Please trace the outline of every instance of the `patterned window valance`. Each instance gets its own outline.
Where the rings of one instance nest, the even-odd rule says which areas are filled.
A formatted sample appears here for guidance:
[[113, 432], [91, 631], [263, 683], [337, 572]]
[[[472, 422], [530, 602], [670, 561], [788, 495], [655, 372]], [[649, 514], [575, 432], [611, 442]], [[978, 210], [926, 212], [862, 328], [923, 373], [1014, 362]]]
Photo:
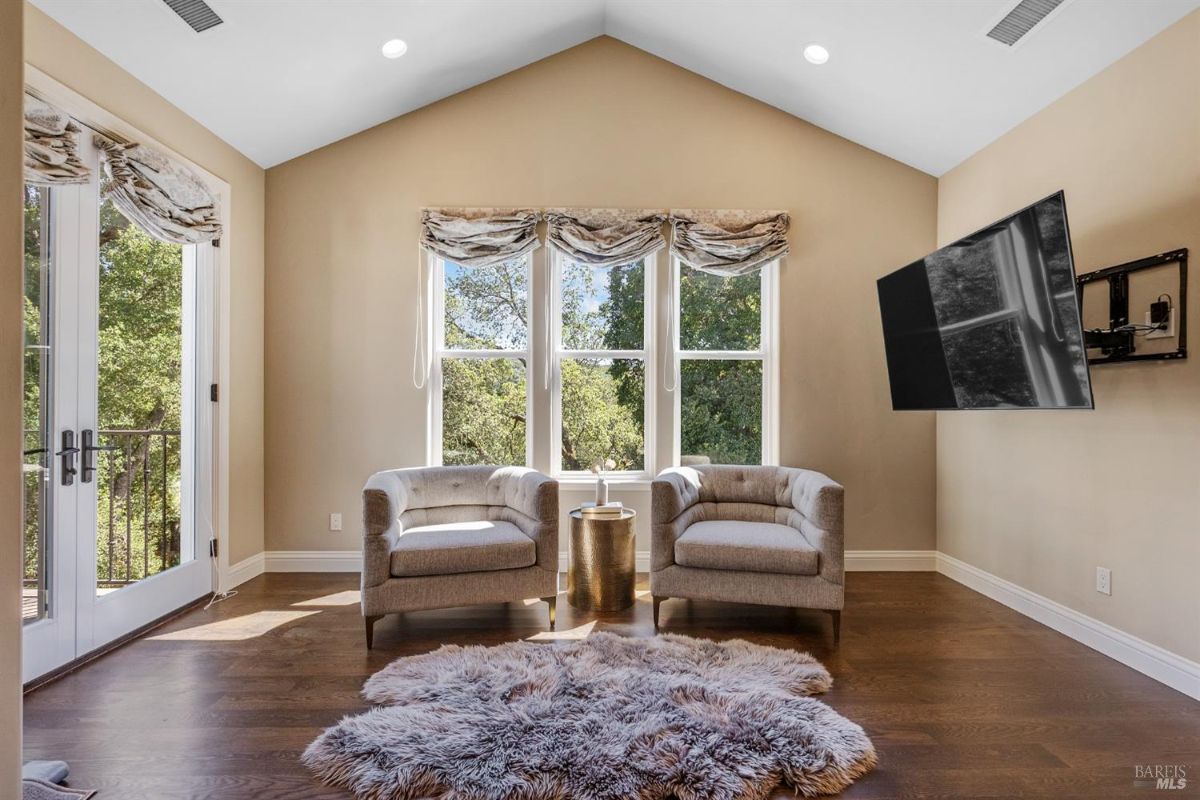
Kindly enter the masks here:
[[471, 208], [467, 209], [423, 209], [420, 246], [446, 260], [470, 267], [492, 266], [529, 253], [539, 245], [536, 232], [538, 212], [526, 209]]
[[78, 150], [80, 129], [67, 114], [32, 96], [24, 95], [24, 181], [28, 184], [43, 186], [78, 184], [87, 183], [92, 173], [79, 157]]
[[547, 243], [574, 261], [595, 266], [613, 266], [636, 261], [666, 245], [662, 230], [662, 223], [666, 215], [659, 209], [548, 209], [543, 213], [547, 223]]
[[[561, 208], [544, 209], [449, 208], [423, 210], [416, 271], [418, 306], [415, 322], [413, 384], [423, 389], [429, 371], [425, 305], [425, 253], [469, 267], [487, 267], [527, 254], [538, 247], [537, 222], [546, 219], [546, 243], [576, 262], [598, 266], [616, 266], [638, 260], [666, 246], [662, 222], [669, 220], [674, 235], [670, 253], [691, 268], [719, 275], [734, 276], [753, 273], [788, 253], [789, 215], [782, 211], [696, 210]], [[667, 359], [663, 374], [669, 391], [675, 389], [676, 358]], [[550, 369], [547, 363], [542, 381], [549, 389]], [[545, 318], [549, 320], [549, 295], [545, 296]]]
[[724, 276], [736, 276], [758, 271], [770, 262], [788, 253], [788, 233], [790, 218], [784, 211], [758, 211], [673, 209], [670, 214], [673, 231], [672, 254], [686, 265], [698, 270]]
[[97, 134], [95, 142], [100, 151], [106, 179], [103, 190], [120, 212], [153, 236], [177, 244], [198, 244], [219, 239], [222, 233], [216, 199], [198, 176], [184, 165], [151, 147], [135, 143], [119, 143]]
[[537, 234], [538, 212], [529, 209], [511, 208], [463, 208], [443, 209], [425, 208], [422, 213], [417, 265], [417, 288], [418, 306], [415, 322], [413, 381], [417, 388], [424, 388], [429, 369], [425, 325], [425, 251], [463, 266], [479, 268], [494, 266], [527, 254], [539, 246]]

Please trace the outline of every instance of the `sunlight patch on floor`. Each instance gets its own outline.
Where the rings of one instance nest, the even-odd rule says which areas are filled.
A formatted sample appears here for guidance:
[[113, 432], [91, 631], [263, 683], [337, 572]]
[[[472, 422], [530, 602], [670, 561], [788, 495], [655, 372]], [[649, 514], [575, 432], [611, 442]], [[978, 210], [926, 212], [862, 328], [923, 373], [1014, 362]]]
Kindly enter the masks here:
[[542, 632], [526, 638], [527, 641], [564, 641], [581, 640], [586, 639], [596, 624], [595, 620], [577, 627], [560, 631], [550, 631]]
[[290, 604], [294, 607], [331, 606], [346, 606], [359, 604], [361, 600], [361, 592], [358, 590], [348, 590]]
[[148, 637], [149, 641], [240, 641], [262, 636], [278, 627], [321, 612], [318, 611], [261, 611], [254, 613]]
[[526, 607], [538, 604], [544, 601], [540, 598], [527, 598], [522, 601]]

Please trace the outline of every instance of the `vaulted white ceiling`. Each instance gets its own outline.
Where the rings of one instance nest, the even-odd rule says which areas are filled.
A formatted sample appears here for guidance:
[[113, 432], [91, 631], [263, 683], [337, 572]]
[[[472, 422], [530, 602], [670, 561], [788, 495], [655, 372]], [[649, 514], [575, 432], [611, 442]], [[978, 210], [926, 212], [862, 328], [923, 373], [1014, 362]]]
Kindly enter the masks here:
[[[1200, 0], [1069, 0], [1014, 48], [1004, 47], [983, 35], [1017, 0], [282, 0], [207, 0], [225, 23], [197, 35], [160, 0], [33, 0], [34, 4], [262, 166], [272, 166], [602, 34], [608, 34], [933, 175], [939, 175], [1191, 11]], [[814, 67], [802, 58], [803, 46], [815, 41], [832, 52], [828, 64]], [[382, 58], [379, 47], [390, 38], [406, 39], [409, 53], [396, 61]]]

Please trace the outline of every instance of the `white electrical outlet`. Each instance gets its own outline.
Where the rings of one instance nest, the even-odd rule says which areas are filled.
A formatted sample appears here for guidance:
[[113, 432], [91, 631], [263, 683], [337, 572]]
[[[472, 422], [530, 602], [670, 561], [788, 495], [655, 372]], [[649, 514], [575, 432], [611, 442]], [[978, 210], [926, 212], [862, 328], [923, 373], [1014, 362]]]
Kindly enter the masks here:
[[342, 531], [343, 528], [342, 523], [342, 515], [339, 513], [331, 513], [329, 517], [329, 531]]
[[1096, 567], [1096, 591], [1106, 595], [1111, 595], [1111, 570], [1103, 567]]
[[[1147, 333], [1144, 338], [1151, 339], [1172, 338], [1176, 336], [1175, 325], [1175, 308], [1168, 309], [1168, 316], [1166, 328], [1152, 331]], [[1152, 325], [1150, 312], [1148, 310], [1145, 316], [1145, 325]]]

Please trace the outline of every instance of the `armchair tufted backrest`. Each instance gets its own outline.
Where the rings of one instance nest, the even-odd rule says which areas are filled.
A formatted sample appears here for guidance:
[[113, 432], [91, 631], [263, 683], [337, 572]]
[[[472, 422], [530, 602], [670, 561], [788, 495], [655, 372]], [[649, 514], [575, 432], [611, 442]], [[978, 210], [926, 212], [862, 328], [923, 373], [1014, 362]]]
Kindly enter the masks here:
[[497, 518], [499, 511], [506, 509], [524, 510], [533, 507], [528, 494], [535, 489], [535, 483], [522, 478], [540, 476], [535, 470], [522, 467], [489, 466], [451, 466], [416, 468], [394, 471], [399, 483], [402, 511], [400, 518], [403, 527]]
[[[675, 518], [685, 507], [695, 505], [699, 511], [698, 519], [715, 520], [734, 520], [797, 524], [794, 514], [801, 509], [810, 523], [823, 529], [840, 530], [842, 523], [842, 487], [820, 473], [809, 470], [775, 466], [731, 465], [698, 465], [667, 470], [659, 478], [668, 478], [676, 490], [659, 498], [664, 508], [656, 513], [656, 521], [665, 522]], [[681, 507], [673, 508], [674, 503], [681, 503]]]
[[792, 470], [774, 466], [701, 465], [689, 468], [699, 474], [698, 499], [702, 502], [758, 504], [778, 506], [790, 506], [792, 501]]
[[703, 518], [710, 520], [736, 520], [787, 524], [789, 515], [794, 512], [790, 471], [771, 466], [699, 465], [691, 468], [695, 471], [699, 482], [697, 492]]

